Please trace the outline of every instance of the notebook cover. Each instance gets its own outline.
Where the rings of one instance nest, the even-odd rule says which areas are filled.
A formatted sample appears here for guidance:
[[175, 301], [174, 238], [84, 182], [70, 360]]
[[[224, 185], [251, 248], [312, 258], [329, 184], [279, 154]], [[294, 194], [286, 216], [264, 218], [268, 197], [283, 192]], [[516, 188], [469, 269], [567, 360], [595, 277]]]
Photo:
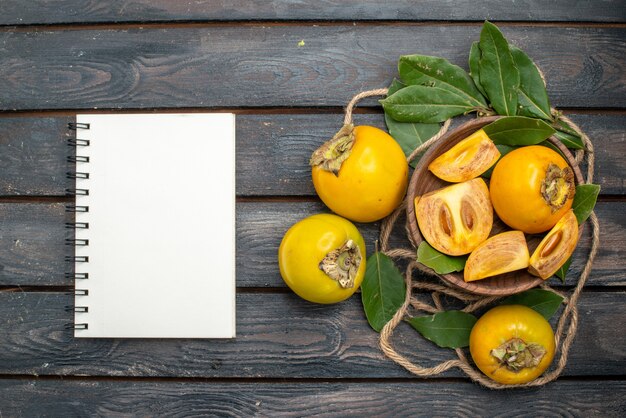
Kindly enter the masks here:
[[76, 213], [76, 222], [89, 222], [89, 229], [76, 229], [76, 239], [88, 239], [88, 246], [76, 246], [76, 255], [89, 256], [89, 262], [75, 264], [75, 272], [88, 272], [88, 279], [76, 280], [76, 288], [87, 290], [89, 295], [75, 297], [75, 305], [87, 307], [89, 312], [75, 312], [75, 324], [88, 324], [86, 329], [75, 329], [75, 337], [210, 338], [233, 338], [235, 333], [235, 120], [233, 114], [120, 114], [116, 115], [77, 115], [77, 123], [88, 123], [90, 128], [77, 130], [77, 137], [89, 140], [89, 146], [77, 148], [77, 155], [89, 155], [89, 162], [77, 163], [76, 172], [89, 172], [89, 179], [76, 179], [76, 187], [90, 190], [88, 196], [76, 196], [76, 205], [89, 206], [89, 211]]

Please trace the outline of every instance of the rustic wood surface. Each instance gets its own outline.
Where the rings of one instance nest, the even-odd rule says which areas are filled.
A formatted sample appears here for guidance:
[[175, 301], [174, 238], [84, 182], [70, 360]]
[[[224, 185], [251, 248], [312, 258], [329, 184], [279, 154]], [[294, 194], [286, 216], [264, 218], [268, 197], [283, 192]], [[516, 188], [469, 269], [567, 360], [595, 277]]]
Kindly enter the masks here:
[[7, 25], [121, 22], [223, 21], [246, 20], [312, 20], [316, 21], [361, 20], [427, 21], [431, 20], [454, 21], [481, 21], [485, 19], [500, 21], [626, 22], [626, 5], [625, 1], [578, 2], [574, 8], [569, 0], [555, 0], [548, 2], [536, 0], [489, 0], [480, 2], [441, 0], [427, 0], [416, 3], [409, 0], [323, 0], [312, 2], [295, 2], [287, 0], [222, 1], [202, 0], [110, 0], [104, 3], [96, 0], [78, 2], [74, 0], [57, 0], [53, 2], [42, 0], [23, 2], [19, 0], [4, 0], [3, 13], [0, 17], [0, 24]]
[[[410, 378], [411, 374], [384, 357], [378, 346], [378, 334], [372, 331], [364, 318], [360, 297], [355, 297], [341, 304], [328, 306], [306, 303], [290, 292], [281, 293], [239, 292], [237, 300], [237, 338], [233, 340], [206, 340], [180, 339], [160, 340], [138, 339], [76, 339], [62, 326], [71, 321], [71, 314], [64, 311], [63, 307], [72, 303], [72, 296], [51, 292], [23, 292], [19, 291], [0, 293], [0, 311], [6, 322], [0, 334], [0, 348], [3, 360], [0, 366], [0, 374], [26, 376], [124, 376], [143, 377], [299, 378]], [[591, 376], [620, 377], [626, 367], [626, 336], [621, 319], [626, 315], [623, 293], [595, 291], [586, 293], [580, 302], [580, 327], [565, 376]], [[422, 338], [407, 324], [402, 324], [394, 336], [394, 345], [413, 361], [428, 364], [452, 358], [451, 350], [442, 350]], [[462, 373], [454, 369], [439, 377], [463, 377]]]
[[[521, 0], [473, 2], [391, 0], [387, 1], [220, 1], [112, 0], [107, 2], [66, 0], [0, 1], [0, 343], [0, 416], [157, 416], [161, 415], [284, 416], [626, 416], [626, 177], [626, 0], [584, 2]], [[596, 211], [601, 224], [601, 246], [589, 281], [581, 299], [579, 328], [563, 377], [542, 388], [501, 392], [485, 390], [454, 369], [432, 379], [417, 379], [382, 355], [377, 335], [367, 324], [358, 295], [339, 305], [323, 306], [304, 302], [283, 285], [275, 257], [282, 235], [297, 219], [327, 210], [315, 195], [307, 162], [311, 152], [338, 129], [342, 120], [341, 109], [356, 92], [387, 86], [395, 75], [398, 55], [414, 53], [442, 56], [467, 69], [467, 54], [485, 18], [496, 21], [509, 40], [526, 51], [545, 72], [552, 105], [564, 111], [590, 135], [596, 147], [595, 182], [603, 187]], [[64, 245], [67, 198], [66, 125], [77, 112], [179, 112], [224, 111], [237, 113], [237, 340], [75, 339], [63, 326], [72, 319], [63, 307], [72, 303], [72, 282], [64, 277], [71, 248]], [[454, 355], [423, 339], [405, 323], [394, 334], [394, 345], [411, 360], [427, 366]], [[591, 241], [586, 228], [566, 282], [549, 282], [567, 292], [575, 285]], [[361, 102], [354, 117], [357, 123], [385, 127], [376, 99]], [[371, 254], [381, 224], [359, 224]], [[409, 247], [403, 227], [396, 228], [390, 240], [393, 247]], [[166, 198], [179, 199], [174, 189]], [[469, 117], [455, 119], [456, 127]]]
[[222, 381], [214, 385], [212, 381], [174, 382], [100, 380], [90, 381], [79, 380], [31, 381], [7, 380], [0, 383], [0, 389], [6, 399], [3, 410], [10, 416], [17, 415], [35, 416], [44, 411], [51, 416], [89, 416], [100, 415], [125, 416], [130, 411], [139, 416], [181, 415], [214, 416], [258, 416], [309, 415], [317, 417], [412, 416], [474, 417], [479, 416], [589, 416], [620, 417], [626, 405], [626, 397], [618, 396], [626, 391], [624, 381], [563, 381], [558, 384], [544, 388], [502, 393], [487, 391], [469, 383], [452, 380], [436, 381], [408, 380], [386, 382], [381, 380], [333, 381], [258, 382]]
[[[417, 44], [421, 54], [441, 56], [464, 66], [467, 61], [471, 42], [479, 37], [480, 25], [348, 25], [234, 24], [203, 27], [98, 29], [55, 30], [7, 30], [0, 33], [0, 41], [3, 63], [0, 72], [1, 110], [26, 109], [142, 108], [227, 107], [239, 108], [264, 107], [343, 106], [357, 91], [388, 86], [395, 74], [398, 56], [416, 52]], [[626, 54], [626, 27], [567, 27], [503, 25], [502, 30], [511, 42], [524, 50], [542, 69], [549, 82], [547, 90], [555, 107], [626, 107], [626, 73], [622, 70], [623, 58]]]

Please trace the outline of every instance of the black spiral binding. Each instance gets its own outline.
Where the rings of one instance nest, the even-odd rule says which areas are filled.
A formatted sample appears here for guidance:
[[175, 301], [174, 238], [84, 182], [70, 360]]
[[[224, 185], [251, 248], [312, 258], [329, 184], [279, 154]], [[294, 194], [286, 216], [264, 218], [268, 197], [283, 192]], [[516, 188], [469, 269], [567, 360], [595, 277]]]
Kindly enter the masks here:
[[[77, 163], [89, 163], [90, 159], [89, 156], [78, 155], [78, 150], [89, 146], [91, 141], [75, 137], [67, 139], [67, 144], [76, 151], [67, 157], [67, 163], [73, 166]], [[90, 278], [88, 273], [73, 271], [77, 263], [89, 263], [89, 257], [84, 255], [74, 255], [65, 257], [66, 262], [71, 264], [74, 268], [69, 272], [65, 272], [65, 278], [72, 279], [76, 282], [80, 280], [86, 280]], [[66, 238], [65, 245], [73, 247], [84, 247], [89, 246], [89, 239]], [[89, 196], [89, 189], [72, 187], [65, 190], [66, 196]], [[67, 172], [66, 177], [71, 180], [82, 179], [89, 179], [89, 172], [72, 170]], [[79, 230], [89, 229], [89, 223], [85, 222], [74, 222], [65, 222], [66, 229], [74, 231]], [[89, 206], [79, 205], [75, 204], [66, 204], [66, 212], [70, 213], [89, 212]], [[88, 306], [69, 305], [65, 307], [65, 311], [76, 313], [86, 313], [90, 311]], [[86, 123], [68, 123], [68, 129], [75, 131], [90, 129], [90, 125]], [[88, 329], [88, 323], [72, 323], [66, 324], [65, 329], [82, 330]], [[76, 296], [88, 296], [89, 293], [88, 289], [75, 288], [70, 294]]]

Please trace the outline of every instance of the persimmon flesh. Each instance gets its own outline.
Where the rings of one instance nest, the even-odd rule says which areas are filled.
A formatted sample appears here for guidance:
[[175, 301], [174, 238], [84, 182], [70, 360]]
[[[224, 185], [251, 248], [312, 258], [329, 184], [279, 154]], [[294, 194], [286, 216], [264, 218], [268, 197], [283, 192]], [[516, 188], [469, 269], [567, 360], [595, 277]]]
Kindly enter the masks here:
[[476, 178], [467, 182], [459, 183], [427, 193], [415, 199], [414, 203], [417, 221], [421, 232], [425, 240], [435, 249], [446, 254], [455, 256], [468, 254], [487, 238], [493, 225], [493, 210], [491, 205], [487, 186], [482, 178]]
[[545, 280], [554, 275], [563, 264], [570, 258], [576, 247], [579, 236], [578, 222], [573, 210], [569, 209], [565, 214], [548, 233], [542, 240], [530, 258], [530, 263], [529, 272], [534, 275], [540, 277]]
[[529, 265], [529, 252], [523, 231], [508, 231], [493, 236], [489, 238], [477, 247], [470, 255], [465, 265], [464, 274], [464, 280], [467, 282], [473, 281], [513, 271], [527, 268]]
[[446, 181], [455, 183], [467, 181], [479, 176], [486, 171], [497, 162], [501, 154], [492, 141], [482, 129], [480, 129], [459, 142], [450, 149], [435, 159], [429, 164], [428, 169], [436, 176]]

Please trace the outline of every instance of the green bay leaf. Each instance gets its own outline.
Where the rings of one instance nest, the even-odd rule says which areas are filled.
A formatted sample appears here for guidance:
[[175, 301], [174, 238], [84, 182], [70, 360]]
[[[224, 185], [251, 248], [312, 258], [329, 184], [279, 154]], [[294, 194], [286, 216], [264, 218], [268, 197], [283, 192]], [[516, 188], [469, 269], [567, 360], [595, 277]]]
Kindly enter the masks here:
[[553, 125], [558, 131], [561, 131], [569, 134], [574, 136], [578, 136], [578, 133], [565, 122], [561, 119], [559, 117]]
[[450, 256], [442, 253], [436, 250], [429, 244], [425, 241], [422, 241], [418, 247], [417, 254], [417, 261], [432, 269], [439, 274], [445, 274], [453, 272], [458, 272], [464, 269], [467, 258], [466, 256]]
[[573, 149], [584, 149], [584, 141], [577, 132], [567, 125], [564, 121], [558, 119], [553, 123], [553, 127], [558, 131], [555, 135], [566, 147]]
[[402, 122], [435, 123], [442, 122], [452, 117], [469, 112], [476, 109], [457, 95], [445, 89], [438, 87], [429, 87], [418, 85], [410, 85], [399, 90], [392, 95], [380, 101], [383, 107], [384, 111], [397, 121]]
[[566, 275], [572, 262], [572, 257], [570, 257], [559, 269], [555, 274], [556, 276], [560, 278], [562, 283], [566, 283], [565, 282]]
[[[437, 123], [431, 124], [415, 123], [399, 122], [395, 120], [387, 113], [385, 113], [385, 120], [389, 134], [393, 137], [400, 146], [407, 157], [412, 154], [413, 150], [436, 134], [441, 126]], [[388, 90], [388, 96], [407, 86], [399, 80], [394, 79], [391, 84]], [[420, 160], [416, 158], [410, 164], [414, 169]]]
[[497, 27], [486, 20], [481, 31], [479, 46], [482, 54], [479, 61], [480, 83], [486, 92], [492, 106], [499, 115], [513, 115], [517, 114], [518, 90], [520, 81], [519, 72], [516, 67], [507, 41]]
[[595, 206], [600, 190], [600, 186], [595, 184], [583, 184], [577, 186], [572, 206], [573, 211], [576, 216], [579, 225], [583, 223], [591, 214]]
[[405, 282], [403, 276], [395, 265], [392, 259], [380, 252], [376, 252], [367, 259], [365, 276], [361, 285], [361, 294], [364, 310], [369, 324], [375, 331], [379, 332], [403, 304], [405, 297]]
[[510, 116], [501, 118], [487, 125], [483, 128], [485, 132], [494, 143], [513, 146], [518, 146], [535, 145], [543, 141], [548, 138], [556, 132], [552, 127], [543, 121], [538, 119], [519, 116]]
[[387, 96], [387, 97], [392, 95], [398, 91], [399, 90], [407, 86], [406, 84], [395, 78], [394, 78], [388, 89]]
[[539, 313], [548, 321], [557, 310], [563, 301], [563, 297], [553, 292], [541, 289], [532, 289], [530, 290], [513, 295], [505, 299], [500, 303], [503, 305], [523, 305], [531, 308]]
[[472, 329], [477, 320], [476, 316], [460, 311], [445, 311], [433, 315], [411, 318], [407, 320], [410, 325], [426, 338], [441, 347], [448, 348], [459, 348], [469, 346], [469, 337]]
[[412, 85], [420, 85], [434, 87], [439, 87], [447, 90], [456, 95], [471, 107], [482, 108], [486, 108], [487, 104], [483, 96], [474, 84], [471, 78], [465, 70], [443, 58], [416, 54], [414, 55], [401, 56], [399, 60], [398, 66], [400, 77], [405, 84]]
[[[389, 133], [401, 147], [407, 157], [420, 145], [439, 132], [440, 128], [440, 124], [436, 123], [432, 124], [416, 123], [408, 123], [395, 121], [389, 114], [385, 113], [385, 120]], [[420, 159], [416, 158], [410, 164], [414, 169]]]
[[577, 135], [572, 135], [568, 133], [561, 131], [557, 129], [555, 135], [567, 148], [574, 149], [584, 149], [584, 144], [582, 139]]
[[469, 59], [469, 63], [470, 75], [476, 86], [483, 96], [487, 97], [486, 93], [480, 82], [480, 73], [479, 64], [481, 56], [481, 53], [478, 42], [473, 42], [470, 49]]
[[551, 109], [544, 82], [536, 65], [522, 50], [513, 46], [509, 46], [513, 60], [519, 72], [520, 81], [518, 93], [518, 105], [517, 114], [522, 116], [537, 117], [545, 120], [552, 121]]

